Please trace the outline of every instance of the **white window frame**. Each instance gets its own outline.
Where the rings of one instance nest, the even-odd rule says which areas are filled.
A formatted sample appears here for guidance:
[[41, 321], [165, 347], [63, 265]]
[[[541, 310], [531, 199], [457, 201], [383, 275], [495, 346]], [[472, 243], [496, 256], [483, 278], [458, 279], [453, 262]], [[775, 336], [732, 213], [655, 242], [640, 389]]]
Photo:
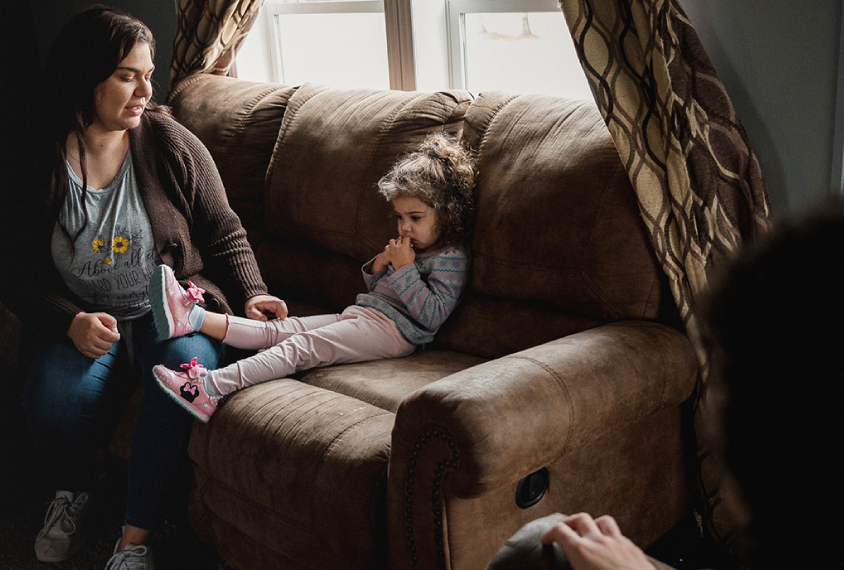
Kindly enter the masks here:
[[464, 47], [465, 19], [465, 13], [492, 13], [561, 12], [559, 0], [447, 0], [448, 31], [449, 75], [452, 89], [466, 89], [467, 80], [466, 55]]
[[277, 35], [276, 16], [295, 14], [363, 13], [384, 13], [386, 30], [386, 38], [390, 88], [397, 90], [415, 90], [415, 72], [410, 4], [410, 0], [364, 0], [346, 1], [320, 0], [303, 2], [266, 2], [266, 15], [265, 20], [270, 58], [270, 76], [273, 82], [283, 83], [283, 63], [279, 39]]

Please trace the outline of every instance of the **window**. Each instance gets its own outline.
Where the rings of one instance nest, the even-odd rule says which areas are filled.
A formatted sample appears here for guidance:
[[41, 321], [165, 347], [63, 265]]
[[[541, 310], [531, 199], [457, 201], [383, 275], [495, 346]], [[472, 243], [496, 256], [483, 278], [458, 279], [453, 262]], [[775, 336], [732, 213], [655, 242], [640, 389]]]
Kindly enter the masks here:
[[279, 76], [280, 82], [291, 85], [309, 81], [330, 84], [337, 87], [353, 87], [366, 86], [386, 89], [390, 87], [383, 4], [382, 0], [367, 0], [346, 2], [292, 2], [269, 5], [267, 14], [272, 40], [271, 62]]
[[430, 91], [448, 88], [465, 89], [475, 93], [487, 90], [502, 90], [514, 93], [541, 93], [588, 99], [592, 96], [576, 55], [561, 9], [555, 0], [267, 0], [258, 20], [237, 58], [237, 75], [241, 78], [295, 85], [310, 81], [342, 88], [364, 87]]
[[522, 0], [518, 5], [522, 12], [513, 12], [513, 2], [502, 0], [451, 0], [449, 4], [449, 24], [451, 68], [451, 86], [475, 92], [486, 90], [502, 90], [517, 93], [529, 92], [554, 94], [587, 99], [592, 97], [573, 45], [563, 14], [556, 2]]

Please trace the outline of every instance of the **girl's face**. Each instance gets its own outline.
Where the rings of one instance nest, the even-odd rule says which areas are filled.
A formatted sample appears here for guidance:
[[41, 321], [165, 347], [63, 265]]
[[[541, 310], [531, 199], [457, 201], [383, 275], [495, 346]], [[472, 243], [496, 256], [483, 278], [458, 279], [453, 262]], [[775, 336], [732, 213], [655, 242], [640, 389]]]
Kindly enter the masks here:
[[399, 197], [392, 200], [397, 221], [399, 234], [402, 238], [406, 237], [410, 238], [412, 247], [416, 253], [423, 253], [436, 245], [440, 238], [440, 232], [437, 214], [435, 210], [416, 198], [404, 197]]
[[145, 106], [152, 94], [151, 75], [154, 67], [149, 46], [146, 42], [139, 41], [130, 52], [119, 64], [111, 76], [96, 86], [94, 93], [95, 108], [92, 126], [107, 131], [124, 131], [138, 126]]

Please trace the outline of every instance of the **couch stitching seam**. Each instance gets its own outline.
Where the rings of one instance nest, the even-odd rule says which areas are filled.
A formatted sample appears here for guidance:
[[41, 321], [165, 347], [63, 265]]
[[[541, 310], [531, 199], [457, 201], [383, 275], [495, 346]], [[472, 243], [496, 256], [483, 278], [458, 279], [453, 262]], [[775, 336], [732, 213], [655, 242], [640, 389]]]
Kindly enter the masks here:
[[[405, 108], [411, 104], [425, 97], [426, 94], [419, 93], [417, 96], [409, 98], [401, 102], [390, 114], [382, 124], [379, 130], [377, 140], [364, 171], [365, 175], [369, 173], [380, 148], [382, 147], [384, 139], [389, 131], [395, 123], [396, 119]], [[356, 207], [355, 217], [357, 229], [362, 226], [362, 216], [363, 208], [362, 204], [364, 196], [364, 192], [359, 192]], [[369, 241], [365, 237], [363, 241]], [[356, 234], [356, 232], [350, 235]]]
[[495, 124], [499, 117], [502, 110], [509, 105], [515, 100], [521, 96], [519, 95], [513, 95], [497, 105], [494, 109], [494, 113], [486, 123], [483, 130], [483, 135], [478, 146], [477, 153], [479, 159], [483, 153], [482, 151], [486, 143], [491, 127]]
[[[298, 88], [291, 97], [285, 110], [280, 129], [279, 135], [276, 139], [265, 179], [265, 185], [267, 184], [277, 166], [278, 148], [282, 145], [287, 133], [293, 124], [298, 118], [299, 110], [311, 99], [330, 88], [324, 86], [316, 85], [312, 87], [308, 85], [314, 90], [307, 96], [302, 95], [303, 101], [295, 101], [296, 104], [291, 106], [290, 101], [301, 92]], [[289, 115], [290, 119], [285, 121]]]
[[423, 433], [417, 437], [412, 447], [405, 484], [405, 536], [413, 570], [420, 570], [419, 561], [416, 552], [413, 524], [413, 493], [412, 482], [415, 472], [416, 460], [423, 445], [434, 438], [438, 438], [444, 441], [452, 451], [452, 460], [438, 461], [432, 485], [431, 506], [434, 522], [434, 532], [435, 554], [438, 568], [446, 569], [445, 550], [442, 538], [443, 526], [443, 512], [439, 505], [442, 501], [441, 492], [442, 482], [447, 472], [452, 472], [456, 470], [460, 457], [460, 452], [454, 440], [446, 428], [432, 423], [424, 428]]
[[245, 128], [248, 119], [252, 118], [254, 110], [262, 101], [276, 92], [281, 90], [276, 86], [272, 86], [262, 90], [248, 101], [242, 107], [243, 111], [239, 116], [236, 123], [236, 128], [232, 130], [227, 142], [223, 149], [224, 154], [228, 154], [231, 148], [235, 145], [235, 141], [240, 141], [245, 135]]

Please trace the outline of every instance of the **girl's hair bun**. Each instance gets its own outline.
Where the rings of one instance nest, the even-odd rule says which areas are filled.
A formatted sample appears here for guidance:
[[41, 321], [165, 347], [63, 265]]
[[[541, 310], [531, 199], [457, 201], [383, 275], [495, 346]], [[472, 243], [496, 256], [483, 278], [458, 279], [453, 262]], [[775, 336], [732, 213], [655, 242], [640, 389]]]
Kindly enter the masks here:
[[448, 244], [456, 244], [467, 241], [471, 234], [474, 218], [474, 190], [476, 173], [474, 159], [458, 138], [443, 132], [437, 132], [427, 136], [417, 149], [400, 159], [378, 183], [380, 193], [389, 201], [399, 197], [415, 197], [437, 211], [443, 241]]

